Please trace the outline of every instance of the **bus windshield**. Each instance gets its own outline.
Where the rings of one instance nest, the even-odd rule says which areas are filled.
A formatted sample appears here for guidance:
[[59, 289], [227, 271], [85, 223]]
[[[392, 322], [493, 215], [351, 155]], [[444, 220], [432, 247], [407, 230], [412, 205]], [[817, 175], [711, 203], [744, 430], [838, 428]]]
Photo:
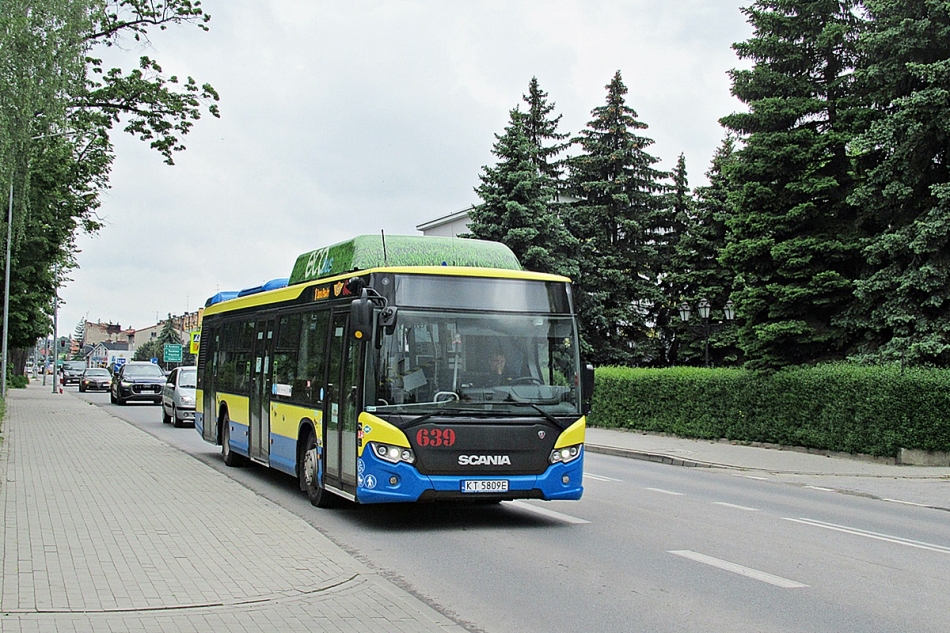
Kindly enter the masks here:
[[367, 362], [368, 381], [367, 410], [383, 413], [460, 414], [547, 416], [579, 414], [577, 375], [579, 360], [574, 322], [569, 316], [492, 313], [437, 312], [405, 309], [399, 311], [396, 326], [382, 335], [380, 348]]

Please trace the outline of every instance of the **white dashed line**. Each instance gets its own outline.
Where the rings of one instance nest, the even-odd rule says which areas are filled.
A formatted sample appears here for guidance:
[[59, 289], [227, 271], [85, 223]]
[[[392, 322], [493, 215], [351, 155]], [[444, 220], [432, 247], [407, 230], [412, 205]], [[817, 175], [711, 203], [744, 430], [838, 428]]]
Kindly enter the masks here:
[[545, 508], [539, 507], [523, 501], [508, 501], [506, 505], [538, 514], [547, 517], [573, 524], [589, 524], [589, 521]]
[[754, 512], [758, 512], [758, 509], [729, 503], [725, 502], [713, 502], [714, 504], [735, 509], [746, 511]]
[[701, 563], [783, 588], [803, 588], [809, 586], [805, 584], [726, 561], [688, 550], [670, 550], [669, 553]]
[[786, 518], [784, 520], [863, 537], [940, 553], [950, 554], [950, 547], [923, 542], [891, 535], [864, 530], [857, 528], [804, 518]]
[[620, 482], [621, 480], [605, 476], [588, 473], [584, 473], [584, 477], [598, 481], [609, 482]]
[[644, 488], [651, 491], [669, 495], [676, 496], [684, 496], [684, 493], [676, 492], [663, 489], [650, 487]]

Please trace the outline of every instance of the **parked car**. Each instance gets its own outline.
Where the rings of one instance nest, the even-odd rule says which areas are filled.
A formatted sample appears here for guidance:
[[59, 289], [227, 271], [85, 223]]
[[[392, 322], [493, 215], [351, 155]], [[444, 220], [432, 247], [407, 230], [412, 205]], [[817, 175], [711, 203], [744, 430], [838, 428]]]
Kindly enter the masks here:
[[86, 363], [83, 361], [64, 361], [60, 367], [61, 377], [61, 382], [63, 385], [67, 385], [71, 383], [79, 383], [82, 375], [86, 368]]
[[159, 405], [162, 400], [162, 390], [165, 383], [165, 375], [161, 368], [156, 364], [140, 361], [134, 361], [123, 364], [113, 376], [110, 388], [110, 398], [113, 403], [124, 405], [129, 401], [142, 400], [147, 400]]
[[187, 422], [194, 424], [195, 410], [195, 397], [197, 373], [196, 367], [178, 367], [170, 372], [165, 382], [162, 395], [162, 409], [163, 423], [173, 423], [176, 428], [180, 428]]
[[79, 392], [85, 392], [91, 390], [109, 390], [112, 376], [108, 369], [102, 368], [87, 368], [82, 373], [79, 380]]

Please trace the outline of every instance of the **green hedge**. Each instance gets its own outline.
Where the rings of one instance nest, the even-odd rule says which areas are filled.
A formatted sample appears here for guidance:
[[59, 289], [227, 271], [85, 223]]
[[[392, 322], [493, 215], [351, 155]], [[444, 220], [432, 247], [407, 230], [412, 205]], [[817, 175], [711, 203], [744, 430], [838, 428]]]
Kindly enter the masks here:
[[950, 370], [889, 368], [836, 364], [784, 370], [770, 375], [736, 369], [711, 369], [695, 368], [645, 369], [609, 367], [597, 368], [590, 425], [668, 433], [691, 438], [726, 439], [743, 442], [760, 442], [896, 458], [900, 448], [950, 452]]

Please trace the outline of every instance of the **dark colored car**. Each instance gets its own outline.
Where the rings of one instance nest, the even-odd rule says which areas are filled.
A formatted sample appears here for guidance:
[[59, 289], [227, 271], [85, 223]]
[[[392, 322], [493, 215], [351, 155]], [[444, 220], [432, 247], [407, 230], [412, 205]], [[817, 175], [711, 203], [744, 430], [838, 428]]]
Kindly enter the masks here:
[[86, 368], [80, 376], [79, 385], [79, 391], [84, 392], [92, 390], [108, 390], [110, 386], [112, 375], [108, 369], [100, 368]]
[[61, 367], [61, 378], [63, 386], [72, 383], [79, 383], [81, 375], [86, 369], [86, 363], [83, 361], [64, 361]]
[[166, 380], [164, 372], [158, 365], [148, 362], [129, 362], [122, 365], [113, 376], [110, 388], [110, 398], [113, 403], [123, 405], [130, 401], [146, 400], [158, 404], [162, 402], [162, 390]]

